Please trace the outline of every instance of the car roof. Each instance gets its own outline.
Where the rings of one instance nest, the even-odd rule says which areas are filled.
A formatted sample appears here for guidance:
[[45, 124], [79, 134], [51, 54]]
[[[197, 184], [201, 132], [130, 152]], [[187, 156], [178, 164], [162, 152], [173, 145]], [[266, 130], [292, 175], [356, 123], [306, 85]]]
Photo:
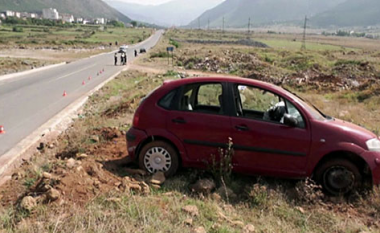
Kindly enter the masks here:
[[169, 80], [165, 81], [163, 85], [165, 86], [167, 85], [171, 87], [175, 87], [193, 83], [212, 82], [222, 82], [237, 83], [245, 85], [251, 85], [259, 87], [266, 89], [270, 89], [280, 91], [285, 91], [282, 88], [273, 84], [257, 80], [247, 78], [235, 77], [190, 77], [192, 78], [187, 78], [175, 80]]

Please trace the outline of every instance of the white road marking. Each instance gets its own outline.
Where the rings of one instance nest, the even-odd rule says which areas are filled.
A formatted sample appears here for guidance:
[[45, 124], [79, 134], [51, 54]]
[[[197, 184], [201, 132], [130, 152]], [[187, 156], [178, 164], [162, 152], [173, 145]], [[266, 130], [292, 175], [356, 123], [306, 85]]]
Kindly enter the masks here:
[[81, 69], [68, 74], [57, 78], [58, 79], [52, 80], [48, 83], [55, 81], [57, 81], [63, 78], [65, 78], [69, 76], [73, 75], [82, 71], [93, 67], [97, 65], [98, 64], [94, 64], [90, 66], [88, 66], [86, 67]]

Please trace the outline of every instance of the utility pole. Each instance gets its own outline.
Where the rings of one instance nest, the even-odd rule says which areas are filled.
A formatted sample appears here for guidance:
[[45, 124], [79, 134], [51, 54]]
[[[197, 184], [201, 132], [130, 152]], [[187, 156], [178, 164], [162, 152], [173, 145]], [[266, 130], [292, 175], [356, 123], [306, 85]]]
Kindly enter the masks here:
[[210, 30], [210, 19], [208, 19], [208, 30]]
[[251, 18], [249, 18], [248, 23], [248, 34], [250, 34], [251, 20]]
[[307, 23], [308, 19], [306, 15], [305, 17], [304, 28], [303, 36], [303, 40], [302, 43], [301, 50], [306, 50], [306, 35]]
[[225, 25], [225, 20], [223, 16], [222, 32], [224, 33]]

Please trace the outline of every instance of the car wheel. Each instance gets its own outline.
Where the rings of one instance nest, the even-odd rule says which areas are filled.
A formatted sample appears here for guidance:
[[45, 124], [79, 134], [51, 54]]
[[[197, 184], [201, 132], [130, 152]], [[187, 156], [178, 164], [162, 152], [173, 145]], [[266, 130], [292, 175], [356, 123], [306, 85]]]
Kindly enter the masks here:
[[175, 149], [169, 144], [165, 142], [161, 141], [154, 141], [145, 145], [142, 149], [139, 154], [139, 164], [140, 168], [145, 170], [151, 173], [155, 173], [158, 171], [164, 172], [165, 176], [168, 177], [175, 174], [178, 168], [178, 155]]
[[333, 159], [327, 161], [317, 168], [315, 174], [315, 178], [318, 183], [322, 185], [323, 189], [329, 193], [335, 196], [348, 194], [357, 189], [362, 185], [362, 178], [361, 174], [356, 166], [351, 162], [347, 160], [343, 159]]

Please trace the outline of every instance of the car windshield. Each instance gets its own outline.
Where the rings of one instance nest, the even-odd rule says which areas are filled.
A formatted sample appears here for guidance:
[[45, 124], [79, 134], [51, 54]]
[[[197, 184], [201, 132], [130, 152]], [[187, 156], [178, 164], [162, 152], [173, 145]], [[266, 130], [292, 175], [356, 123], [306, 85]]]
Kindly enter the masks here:
[[300, 97], [296, 94], [284, 88], [292, 97], [300, 102], [307, 111], [311, 114], [314, 119], [320, 120], [324, 120], [328, 118], [330, 118], [324, 114], [318, 109], [313, 105], [311, 107], [310, 105], [307, 101]]

